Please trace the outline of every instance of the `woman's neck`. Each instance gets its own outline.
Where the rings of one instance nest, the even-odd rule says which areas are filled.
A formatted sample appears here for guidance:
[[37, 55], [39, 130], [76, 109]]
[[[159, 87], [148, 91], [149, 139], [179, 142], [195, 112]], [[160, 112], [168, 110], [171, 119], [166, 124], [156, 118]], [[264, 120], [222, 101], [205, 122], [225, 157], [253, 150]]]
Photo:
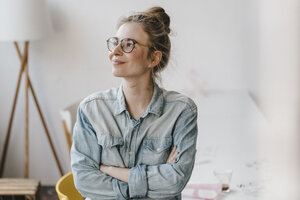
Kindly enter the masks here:
[[123, 90], [128, 110], [133, 118], [137, 120], [138, 119], [139, 119], [146, 110], [152, 98], [153, 93], [154, 89], [154, 85], [152, 81], [128, 81], [124, 80], [123, 83]]

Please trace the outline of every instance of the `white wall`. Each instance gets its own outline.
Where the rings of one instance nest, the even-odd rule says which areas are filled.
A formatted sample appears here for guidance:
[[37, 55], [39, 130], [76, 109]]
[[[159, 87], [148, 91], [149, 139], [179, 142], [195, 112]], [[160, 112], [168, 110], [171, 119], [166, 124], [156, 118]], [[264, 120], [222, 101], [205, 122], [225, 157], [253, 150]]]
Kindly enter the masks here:
[[[265, 54], [270, 61], [273, 55], [271, 49], [272, 38], [267, 37], [272, 29], [260, 23], [278, 23], [264, 14], [269, 12], [268, 4], [272, 5], [272, 1], [261, 1], [243, 0], [216, 0], [204, 1], [188, 0], [175, 2], [171, 0], [159, 1], [144, 1], [134, 0], [130, 1], [68, 0], [48, 0], [49, 9], [55, 33], [51, 37], [44, 40], [31, 42], [29, 55], [30, 75], [37, 94], [61, 162], [65, 172], [70, 170], [67, 147], [59, 114], [60, 109], [82, 98], [95, 91], [105, 89], [119, 85], [120, 80], [111, 76], [111, 66], [108, 60], [105, 40], [115, 33], [116, 24], [120, 16], [125, 15], [132, 11], [140, 11], [155, 5], [163, 6], [171, 18], [172, 38], [172, 51], [170, 64], [163, 74], [163, 85], [168, 89], [187, 91], [193, 87], [189, 81], [191, 74], [197, 74], [197, 85], [206, 89], [227, 90], [249, 90], [262, 107], [269, 102], [263, 95], [266, 90], [273, 89], [273, 78], [269, 79], [267, 88], [260, 87], [264, 84], [257, 80], [264, 80], [258, 76], [264, 68], [266, 74], [274, 68], [264, 66], [268, 60], [261, 59]], [[60, 176], [57, 169], [36, 110], [31, 102], [30, 107], [30, 177], [41, 179], [43, 184], [54, 184]], [[12, 43], [0, 43], [0, 111], [0, 147], [4, 142], [4, 136], [7, 129], [8, 121], [20, 63]], [[19, 97], [5, 169], [5, 176], [23, 176], [24, 111], [23, 84]], [[290, 20], [287, 16], [279, 25], [290, 27], [284, 23]], [[266, 41], [262, 45], [265, 49], [261, 49], [261, 40]], [[282, 64], [280, 70], [285, 71]], [[273, 18], [276, 13], [270, 13]], [[294, 20], [292, 26], [296, 24], [295, 18]], [[295, 29], [289, 31], [294, 34]], [[287, 77], [281, 81], [288, 81]], [[292, 41], [297, 36], [293, 35]], [[284, 37], [289, 38], [288, 33]], [[263, 53], [259, 54], [260, 48]], [[295, 60], [297, 56], [293, 54]]]
[[265, 196], [264, 199], [291, 199], [295, 200], [300, 198], [299, 187], [300, 180], [299, 171], [299, 145], [300, 97], [300, 4], [299, 0], [287, 0], [283, 1], [277, 0], [256, 0], [259, 19], [257, 33], [258, 37], [256, 49], [258, 53], [252, 54], [258, 64], [252, 66], [251, 71], [251, 79], [249, 83], [250, 90], [268, 120], [270, 128], [270, 132], [265, 135], [265, 140], [264, 153], [270, 160], [271, 168], [264, 172], [272, 175], [269, 181], [268, 190], [272, 192]]

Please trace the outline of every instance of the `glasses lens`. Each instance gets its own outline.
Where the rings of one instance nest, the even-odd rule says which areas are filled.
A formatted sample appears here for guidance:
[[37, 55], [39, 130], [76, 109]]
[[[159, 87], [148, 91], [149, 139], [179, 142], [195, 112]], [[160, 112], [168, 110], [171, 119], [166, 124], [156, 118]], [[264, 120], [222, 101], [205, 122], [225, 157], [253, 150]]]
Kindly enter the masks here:
[[134, 48], [135, 44], [133, 40], [129, 39], [123, 39], [121, 43], [122, 50], [127, 53], [130, 53]]
[[118, 45], [118, 39], [114, 37], [110, 38], [107, 40], [107, 46], [109, 51], [113, 51]]

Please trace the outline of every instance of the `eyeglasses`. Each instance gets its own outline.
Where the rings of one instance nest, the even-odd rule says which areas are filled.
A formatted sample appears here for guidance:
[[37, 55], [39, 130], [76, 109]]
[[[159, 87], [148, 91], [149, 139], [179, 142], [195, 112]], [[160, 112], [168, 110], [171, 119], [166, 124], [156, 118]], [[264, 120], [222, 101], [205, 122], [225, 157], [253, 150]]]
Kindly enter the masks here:
[[121, 48], [124, 53], [131, 53], [135, 47], [135, 44], [138, 44], [142, 46], [148, 46], [146, 45], [141, 44], [135, 40], [134, 39], [126, 38], [122, 39], [119, 43], [119, 38], [115, 37], [112, 37], [106, 40], [108, 49], [110, 52], [114, 51], [114, 50], [121, 42]]

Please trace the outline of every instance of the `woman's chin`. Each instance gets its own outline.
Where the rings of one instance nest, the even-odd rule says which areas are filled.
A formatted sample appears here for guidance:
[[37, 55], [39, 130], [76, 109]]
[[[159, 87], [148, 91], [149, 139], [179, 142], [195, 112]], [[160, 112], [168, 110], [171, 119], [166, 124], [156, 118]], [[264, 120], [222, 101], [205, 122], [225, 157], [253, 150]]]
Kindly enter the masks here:
[[123, 73], [113, 70], [112, 72], [113, 76], [118, 77], [124, 77], [124, 73]]
[[113, 74], [114, 77], [122, 77], [124, 76]]

